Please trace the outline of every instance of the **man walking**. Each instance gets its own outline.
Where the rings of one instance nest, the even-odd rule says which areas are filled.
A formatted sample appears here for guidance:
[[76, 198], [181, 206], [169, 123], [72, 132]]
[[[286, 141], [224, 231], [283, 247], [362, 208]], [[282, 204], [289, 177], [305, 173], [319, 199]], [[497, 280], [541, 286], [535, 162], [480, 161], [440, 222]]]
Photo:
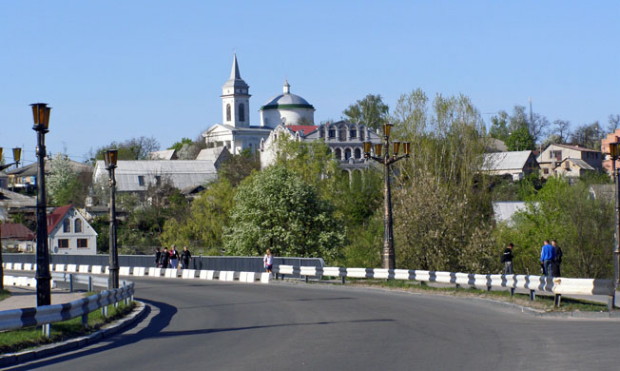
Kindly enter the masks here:
[[549, 277], [553, 277], [553, 262], [555, 257], [554, 250], [553, 246], [549, 242], [548, 240], [545, 240], [543, 245], [541, 249], [541, 254], [540, 261], [542, 265], [543, 269], [543, 274]]
[[513, 247], [514, 247], [513, 243], [509, 243], [506, 248], [505, 248], [501, 257], [501, 261], [504, 265], [504, 275], [510, 274], [514, 274], [513, 271], [513, 267], [512, 263], [513, 257]]
[[562, 250], [559, 245], [558, 245], [556, 240], [552, 240], [551, 243], [554, 249], [554, 253], [553, 276], [556, 277], [560, 277], [561, 275], [561, 271], [562, 257], [563, 253]]

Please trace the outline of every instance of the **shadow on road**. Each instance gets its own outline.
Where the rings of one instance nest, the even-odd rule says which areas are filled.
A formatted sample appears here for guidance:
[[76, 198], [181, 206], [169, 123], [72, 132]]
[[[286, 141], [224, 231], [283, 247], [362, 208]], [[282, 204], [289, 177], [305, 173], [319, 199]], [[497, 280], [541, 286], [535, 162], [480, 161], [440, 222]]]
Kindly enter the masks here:
[[151, 307], [155, 307], [159, 309], [159, 313], [152, 317], [147, 326], [135, 333], [127, 335], [126, 332], [140, 324], [142, 322], [138, 322], [130, 327], [125, 329], [121, 332], [110, 337], [100, 340], [100, 342], [108, 341], [108, 345], [97, 346], [98, 344], [91, 345], [88, 349], [71, 351], [71, 353], [63, 355], [50, 356], [54, 358], [45, 358], [40, 360], [36, 360], [25, 365], [16, 365], [11, 368], [6, 368], [9, 370], [30, 370], [35, 368], [39, 368], [65, 361], [91, 355], [121, 347], [138, 342], [147, 338], [161, 336], [161, 331], [168, 326], [172, 318], [177, 312], [177, 308], [165, 303], [138, 299], [148, 305], [146, 315], [150, 315]]

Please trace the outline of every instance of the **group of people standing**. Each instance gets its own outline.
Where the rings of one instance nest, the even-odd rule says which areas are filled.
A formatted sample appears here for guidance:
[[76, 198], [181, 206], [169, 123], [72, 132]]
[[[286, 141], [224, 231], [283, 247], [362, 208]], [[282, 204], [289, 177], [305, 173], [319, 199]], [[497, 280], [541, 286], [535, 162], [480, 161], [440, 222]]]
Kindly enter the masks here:
[[[563, 254], [562, 250], [555, 240], [549, 241], [550, 240], [545, 240], [541, 249], [540, 263], [541, 265], [543, 275], [550, 277], [561, 277], [561, 267]], [[513, 243], [509, 243], [504, 250], [501, 257], [501, 261], [504, 265], [504, 274], [514, 274], [512, 261], [513, 259], [513, 250], [514, 246]]]
[[162, 268], [171, 268], [175, 269], [182, 268], [182, 269], [189, 268], [192, 256], [186, 245], [181, 253], [178, 252], [175, 245], [172, 245], [169, 251], [165, 246], [162, 252], [160, 248], [156, 248], [155, 257], [155, 266]]

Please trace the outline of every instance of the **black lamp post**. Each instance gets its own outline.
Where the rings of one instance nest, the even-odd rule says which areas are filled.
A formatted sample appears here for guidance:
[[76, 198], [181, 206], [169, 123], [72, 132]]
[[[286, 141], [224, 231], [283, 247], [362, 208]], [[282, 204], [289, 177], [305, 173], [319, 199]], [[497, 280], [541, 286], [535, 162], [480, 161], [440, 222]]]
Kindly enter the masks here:
[[[620, 279], [620, 200], [620, 169], [615, 165], [620, 156], [620, 138], [615, 136], [615, 142], [609, 143], [609, 152], [612, 162], [612, 175], [614, 179], [615, 209], [615, 238], [613, 250], [614, 278], [613, 277], [614, 285], [614, 295], [611, 300], [615, 302], [615, 291], [618, 287]], [[612, 302], [612, 307], [616, 304]]]
[[118, 150], [107, 150], [104, 156], [105, 166], [109, 173], [110, 198], [109, 231], [109, 278], [108, 287], [111, 289], [119, 288], [119, 271], [117, 245], [117, 230], [115, 203], [116, 184], [115, 175], [115, 169], [117, 166]]
[[[410, 157], [410, 143], [406, 142], [402, 144], [404, 154], [400, 155], [401, 142], [393, 142], [393, 154], [390, 156], [390, 136], [392, 125], [386, 123], [383, 128], [384, 132], [383, 144], [374, 144], [374, 156], [371, 156], [371, 152], [372, 142], [363, 142], [364, 152], [365, 159], [372, 159], [382, 164], [384, 169], [384, 242], [382, 256], [382, 267], [388, 269], [395, 269], [395, 256], [393, 232], [393, 224], [391, 194], [390, 169], [392, 164], [402, 159]], [[383, 155], [383, 149], [385, 149], [385, 153]]]
[[37, 148], [36, 152], [38, 161], [37, 176], [37, 201], [36, 205], [37, 223], [36, 259], [37, 301], [37, 306], [51, 305], [51, 294], [50, 283], [51, 277], [49, 267], [49, 256], [47, 226], [46, 204], [45, 183], [45, 159], [46, 155], [45, 140], [45, 135], [48, 131], [50, 114], [51, 108], [44, 103], [36, 103], [31, 105], [33, 113], [34, 123], [33, 130], [37, 131]]

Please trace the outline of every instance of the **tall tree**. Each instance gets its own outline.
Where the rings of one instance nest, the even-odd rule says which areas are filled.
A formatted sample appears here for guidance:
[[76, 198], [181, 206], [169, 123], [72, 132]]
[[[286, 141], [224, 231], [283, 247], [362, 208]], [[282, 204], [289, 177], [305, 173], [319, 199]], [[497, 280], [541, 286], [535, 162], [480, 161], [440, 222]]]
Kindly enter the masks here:
[[360, 123], [372, 128], [378, 129], [382, 127], [388, 117], [389, 111], [389, 107], [383, 101], [381, 95], [368, 94], [366, 97], [349, 106], [343, 113], [348, 120], [355, 123]]
[[516, 151], [531, 150], [535, 149], [535, 139], [530, 133], [527, 127], [522, 127], [513, 131], [505, 141], [507, 147], [509, 151]]
[[150, 152], [159, 150], [160, 146], [156, 139], [152, 137], [147, 137], [141, 136], [141, 137], [129, 139], [123, 142], [113, 142], [106, 146], [101, 147], [96, 150], [93, 158], [97, 160], [102, 160], [106, 151], [110, 149], [118, 149], [118, 160], [148, 160]]
[[50, 203], [56, 206], [60, 206], [68, 204], [74, 204], [77, 206], [83, 206], [86, 195], [86, 190], [88, 185], [82, 184], [79, 180], [78, 174], [72, 167], [70, 159], [64, 154], [57, 154], [50, 162], [50, 173], [47, 179], [47, 191], [50, 197]]
[[260, 161], [257, 153], [250, 152], [250, 149], [245, 149], [239, 154], [233, 155], [225, 161], [219, 171], [219, 176], [228, 180], [233, 187], [237, 187], [241, 181], [256, 171], [260, 170]]
[[602, 138], [603, 140], [605, 134], [602, 129], [598, 121], [597, 121], [589, 125], [581, 125], [575, 129], [571, 136], [571, 142], [578, 145], [588, 148], [593, 149], [600, 150], [600, 142]]
[[620, 114], [611, 114], [608, 119], [608, 123], [607, 132], [609, 133], [613, 133], [620, 125]]
[[314, 187], [302, 181], [300, 177], [283, 167], [274, 165], [245, 179], [239, 187], [235, 196], [235, 204], [231, 213], [230, 226], [227, 230], [224, 241], [227, 255], [259, 255], [269, 248], [277, 255], [286, 256], [321, 257], [329, 261], [337, 256], [343, 243], [344, 233], [333, 216], [333, 206], [321, 199]]

